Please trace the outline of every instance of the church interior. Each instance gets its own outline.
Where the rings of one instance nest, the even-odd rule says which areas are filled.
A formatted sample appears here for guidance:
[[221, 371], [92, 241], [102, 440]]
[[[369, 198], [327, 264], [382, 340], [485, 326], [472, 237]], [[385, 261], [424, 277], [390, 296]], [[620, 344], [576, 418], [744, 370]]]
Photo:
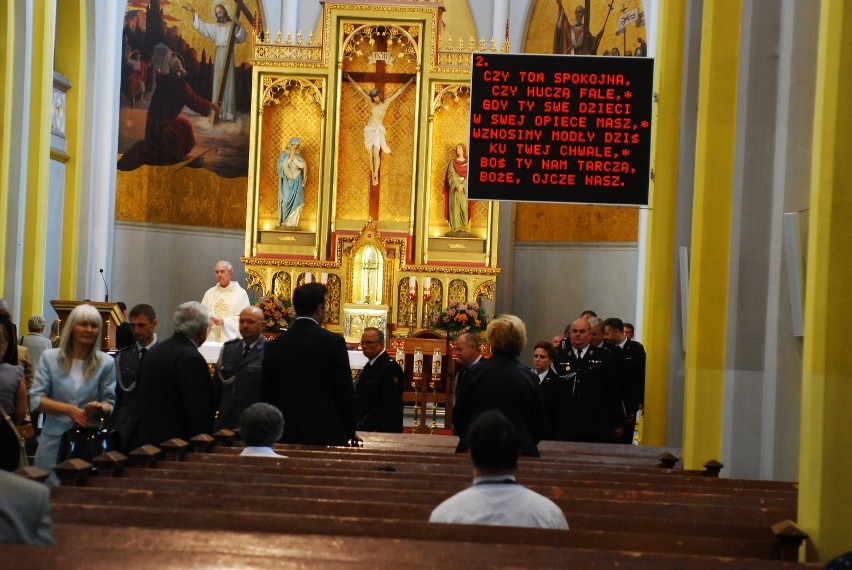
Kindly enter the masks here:
[[[716, 1], [606, 0], [325, 0], [171, 0], [0, 0], [0, 64], [4, 78], [0, 94], [0, 289], [19, 327], [33, 314], [55, 320], [54, 299], [151, 303], [163, 317], [185, 300], [198, 300], [214, 281], [213, 265], [227, 259], [253, 304], [270, 295], [287, 300], [298, 285], [320, 281], [329, 288], [325, 327], [357, 342], [366, 327], [378, 327], [397, 340], [435, 326], [452, 304], [476, 304], [486, 315], [515, 314], [527, 324], [528, 344], [520, 360], [530, 361], [534, 342], [558, 334], [585, 309], [633, 323], [647, 354], [645, 405], [641, 445], [679, 450], [684, 470], [699, 470], [712, 459], [725, 465], [720, 477], [794, 483], [798, 526], [809, 538], [794, 560], [823, 562], [852, 549], [852, 494], [845, 474], [852, 471], [852, 445], [844, 430], [852, 407], [852, 363], [845, 353], [842, 328], [852, 315], [852, 299], [841, 291], [852, 279], [847, 212], [852, 217], [852, 109], [839, 103], [852, 84], [852, 51], [841, 48], [852, 35], [852, 6], [843, 0]], [[654, 58], [650, 199], [647, 207], [455, 200], [456, 162], [467, 168], [472, 53], [555, 54], [554, 25], [563, 6], [585, 5], [590, 30], [600, 30], [598, 52]], [[182, 65], [180, 139], [186, 148], [173, 158], [155, 153], [150, 131], [156, 90], [170, 85], [153, 71]], [[224, 49], [195, 22], [213, 21], [220, 3], [243, 29]], [[336, 548], [365, 563], [381, 544], [339, 536]], [[524, 565], [551, 539], [531, 534], [505, 560]], [[325, 547], [309, 530], [299, 530], [296, 549], [317, 553]], [[394, 551], [416, 565], [430, 549], [413, 542]], [[472, 530], [466, 561], [485, 553], [487, 540]], [[640, 13], [640, 20], [615, 32], [618, 15]], [[265, 530], [267, 523], [246, 520], [240, 523], [246, 532]], [[160, 318], [159, 335], [171, 335], [170, 318]], [[374, 438], [377, 450], [401, 442]], [[156, 526], [153, 510], [138, 519]], [[214, 92], [223, 104], [210, 112]], [[404, 536], [380, 529], [376, 536]], [[220, 544], [239, 544], [234, 534]]]

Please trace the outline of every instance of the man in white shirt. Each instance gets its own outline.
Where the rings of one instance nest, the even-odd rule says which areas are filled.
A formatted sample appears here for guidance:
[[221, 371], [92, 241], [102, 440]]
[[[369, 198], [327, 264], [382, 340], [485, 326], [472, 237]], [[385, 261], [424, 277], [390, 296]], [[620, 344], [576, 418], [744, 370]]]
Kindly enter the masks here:
[[233, 266], [228, 262], [224, 260], [217, 262], [214, 269], [217, 281], [216, 285], [207, 290], [201, 302], [211, 312], [210, 325], [206, 341], [221, 342], [240, 337], [239, 330], [239, 316], [242, 310], [250, 305], [247, 293], [237, 282], [232, 280], [233, 274]]
[[261, 402], [257, 402], [245, 409], [240, 418], [239, 427], [240, 435], [246, 447], [239, 455], [248, 456], [285, 457], [275, 452], [272, 447], [282, 436], [284, 425], [284, 419], [282, 413], [273, 405]]
[[506, 417], [497, 410], [489, 410], [479, 415], [471, 425], [468, 437], [473, 468], [473, 486], [458, 493], [445, 501], [433, 510], [429, 522], [438, 523], [475, 524], [559, 529], [568, 530], [568, 524], [561, 509], [549, 499], [522, 486], [515, 481], [520, 444], [516, 430]]

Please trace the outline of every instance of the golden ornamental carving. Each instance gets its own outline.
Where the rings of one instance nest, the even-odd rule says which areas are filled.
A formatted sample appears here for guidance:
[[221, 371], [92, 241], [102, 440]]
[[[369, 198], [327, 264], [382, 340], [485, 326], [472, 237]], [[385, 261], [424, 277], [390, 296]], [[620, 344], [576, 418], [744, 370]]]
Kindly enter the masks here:
[[273, 278], [273, 284], [272, 291], [274, 295], [287, 299], [291, 298], [291, 278], [288, 272], [280, 271], [282, 272], [276, 272]]
[[274, 258], [246, 257], [241, 257], [241, 261], [244, 265], [249, 266], [282, 267], [311, 268], [317, 268], [340, 269], [340, 263], [333, 261], [313, 261], [297, 259], [293, 260]]
[[351, 61], [362, 56], [364, 51], [360, 47], [365, 43], [371, 47], [375, 46], [378, 38], [383, 39], [389, 49], [395, 45], [398, 46], [395, 52], [397, 58], [404, 57], [416, 65], [420, 60], [420, 48], [418, 40], [419, 34], [419, 25], [405, 26], [390, 24], [375, 25], [371, 24], [357, 26], [353, 24], [345, 24], [344, 29], [344, 36], [341, 60]]
[[324, 92], [325, 80], [321, 78], [316, 79], [294, 78], [273, 78], [266, 76], [263, 83], [264, 87], [261, 101], [260, 114], [266, 106], [282, 103], [282, 98], [290, 98], [295, 91], [299, 91], [303, 94], [308, 95], [310, 100], [318, 106], [323, 114], [325, 113], [325, 101]]
[[466, 302], [468, 299], [468, 286], [464, 279], [453, 279], [450, 283], [448, 288], [447, 297], [447, 302]]
[[[470, 86], [465, 84], [451, 84], [435, 83], [433, 86], [433, 96], [431, 104], [431, 115], [444, 107], [447, 101], [451, 100], [455, 103], [459, 104], [463, 102], [464, 96], [470, 97]], [[464, 101], [465, 105], [469, 106], [469, 101]]]
[[478, 300], [483, 297], [489, 299], [494, 300], [495, 281], [485, 281], [478, 286], [475, 291], [474, 298]]
[[277, 61], [289, 64], [293, 62], [305, 62], [309, 61], [318, 63], [322, 62], [323, 56], [323, 50], [321, 46], [288, 45], [284, 44], [256, 44], [254, 51], [253, 65], [274, 65], [273, 61]]
[[246, 270], [246, 287], [249, 288], [256, 286], [259, 286], [263, 288], [263, 280], [261, 276], [257, 273], [250, 270]]
[[511, 52], [508, 33], [501, 48], [497, 49], [497, 39], [492, 37], [486, 48], [486, 40], [483, 36], [478, 40], [471, 36], [466, 40], [460, 37], [455, 39], [449, 36], [439, 48], [437, 53], [436, 64], [432, 71], [439, 71], [445, 73], [465, 73], [469, 74], [472, 61], [472, 52], [476, 51], [485, 52], [501, 52], [506, 53]]
[[[445, 239], [443, 183], [457, 144], [467, 142], [470, 110], [470, 69], [473, 51], [494, 49], [497, 43], [483, 38], [450, 38], [440, 33], [442, 8], [438, 2], [357, 1], [328, 0], [316, 35], [265, 31], [254, 46], [256, 72], [253, 96], [258, 113], [251, 120], [260, 125], [249, 197], [255, 222], [250, 247], [253, 256], [243, 260], [262, 290], [291, 296], [293, 288], [304, 282], [306, 272], [329, 286], [328, 328], [354, 334], [370, 324], [394, 324], [408, 332], [429, 326], [430, 315], [458, 296], [468, 301], [493, 294], [498, 267], [491, 266], [492, 240], [496, 240], [496, 224], [488, 203], [474, 201], [469, 228], [479, 239], [468, 242]], [[373, 63], [385, 62], [385, 72], [399, 75], [418, 74], [417, 88], [404, 93], [386, 114], [387, 140], [393, 150], [377, 188], [368, 191], [365, 181], [356, 174], [369, 172], [369, 153], [364, 152], [363, 131], [369, 110], [342, 79], [344, 71], [369, 84]], [[276, 160], [285, 142], [298, 134], [305, 148], [316, 153], [308, 157], [308, 177], [305, 185], [302, 234], [277, 231], [270, 224], [279, 206]], [[409, 278], [415, 277], [415, 296], [409, 298]], [[371, 298], [357, 297], [365, 281]], [[425, 295], [427, 278], [431, 278], [430, 295]], [[369, 273], [380, 286], [363, 277]], [[367, 257], [365, 244], [374, 244]], [[381, 222], [366, 221], [371, 215]]]

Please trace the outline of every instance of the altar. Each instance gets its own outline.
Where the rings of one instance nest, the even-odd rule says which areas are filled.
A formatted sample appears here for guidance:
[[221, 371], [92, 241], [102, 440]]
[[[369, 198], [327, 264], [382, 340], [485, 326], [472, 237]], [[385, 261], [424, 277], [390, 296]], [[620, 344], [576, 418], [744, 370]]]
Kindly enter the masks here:
[[444, 11], [441, 2], [364, 0], [358, 3], [324, 2], [319, 34], [284, 38], [261, 31], [254, 43], [252, 109], [245, 263], [249, 296], [253, 303], [266, 294], [289, 300], [295, 287], [315, 280], [329, 287], [325, 326], [356, 343], [365, 327], [375, 327], [400, 338], [431, 327], [432, 319], [453, 302], [491, 303], [499, 270], [497, 255], [499, 202], [467, 202], [466, 187], [471, 51], [498, 51], [494, 41], [441, 37], [441, 21]]

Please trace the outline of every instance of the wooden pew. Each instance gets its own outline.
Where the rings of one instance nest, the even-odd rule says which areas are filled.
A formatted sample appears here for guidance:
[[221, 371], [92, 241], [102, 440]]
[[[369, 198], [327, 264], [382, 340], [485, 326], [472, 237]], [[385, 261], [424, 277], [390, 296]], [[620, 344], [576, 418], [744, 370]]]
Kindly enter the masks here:
[[[191, 454], [185, 462], [160, 461], [156, 470], [175, 474], [179, 472], [188, 473], [200, 480], [222, 477], [232, 480], [247, 477], [247, 482], [301, 482], [307, 485], [328, 485], [391, 488], [414, 488], [450, 491], [462, 489], [469, 484], [471, 476], [466, 467], [451, 473], [420, 464], [398, 465], [345, 463], [331, 464], [321, 460], [313, 466], [288, 459], [234, 457], [200, 454]], [[518, 476], [519, 481], [535, 489], [551, 489], [546, 494], [571, 492], [575, 493], [582, 490], [620, 491], [624, 493], [647, 491], [659, 494], [687, 494], [703, 504], [726, 503], [761, 507], [796, 508], [796, 493], [738, 486], [730, 480], [694, 478], [695, 487], [686, 486], [676, 477], [667, 479], [662, 482], [644, 481], [641, 477], [633, 480], [601, 480], [586, 478], [586, 474], [557, 476], [549, 474], [536, 477], [522, 470]], [[131, 476], [148, 476], [130, 469]]]
[[[732, 555], [770, 555], [772, 536], [765, 522], [754, 525], [676, 520], [672, 516], [649, 519], [648, 514], [634, 508], [632, 516], [628, 513], [598, 515], [583, 513], [572, 513], [573, 530], [579, 531], [602, 532], [617, 536], [625, 531], [637, 533], [654, 533], [657, 540], [663, 535], [670, 535], [680, 541], [703, 540], [717, 540], [723, 537], [735, 542], [740, 550], [729, 551], [720, 543], [712, 547], [718, 552], [727, 552]], [[131, 479], [134, 473], [143, 477], [156, 473], [189, 474], [196, 487], [200, 485], [209, 495], [188, 498], [189, 503], [176, 497], [173, 502], [158, 503], [162, 509], [181, 507], [187, 509], [206, 506], [210, 501], [238, 506], [245, 497], [239, 493], [240, 482], [246, 483], [245, 477], [249, 476], [252, 488], [265, 477], [274, 479], [266, 483], [280, 482], [283, 477], [295, 477], [282, 473], [289, 467], [290, 459], [244, 458], [211, 454], [212, 459], [225, 460], [231, 463], [160, 462], [157, 469], [128, 469]], [[390, 477], [391, 484], [399, 484], [398, 473], [366, 473], [364, 478], [322, 477], [320, 492], [328, 487], [332, 479], [339, 479], [335, 484], [350, 487], [352, 496], [357, 497], [361, 488], [376, 489], [376, 478]], [[232, 501], [227, 503], [218, 489], [215, 496], [202, 486], [211, 473], [215, 480], [225, 479], [232, 482], [235, 493]], [[413, 515], [404, 509], [396, 515], [384, 515], [399, 520], [415, 516], [415, 523], [425, 520], [428, 511], [444, 497], [437, 496], [425, 508]], [[323, 514], [316, 502], [287, 507], [286, 501], [280, 508], [305, 515]], [[460, 480], [442, 484], [450, 488], [435, 489], [448, 495], [468, 485], [469, 475]], [[400, 499], [404, 500], [418, 492], [403, 478]], [[291, 482], [294, 486], [305, 487], [318, 477], [312, 475], [294, 475], [300, 480]], [[136, 495], [145, 508], [153, 506], [147, 501], [154, 495], [141, 493]], [[252, 502], [245, 500], [261, 510], [264, 504], [271, 508], [269, 501]], [[340, 515], [343, 510], [332, 508], [331, 514]], [[358, 505], [354, 505], [354, 516], [365, 517], [358, 513]], [[706, 494], [700, 494], [701, 499], [707, 499]], [[164, 464], [174, 469], [163, 469]], [[576, 489], [572, 488], [572, 495], [576, 494]], [[115, 503], [122, 502], [119, 496]], [[84, 498], [80, 504], [88, 503]], [[389, 504], [385, 496], [384, 504]]]
[[[657, 484], [692, 486], [703, 486], [709, 489], [730, 488], [752, 489], [795, 496], [798, 491], [796, 483], [773, 481], [762, 481], [738, 479], [719, 479], [682, 476], [680, 470], [626, 466], [607, 466], [547, 461], [539, 459], [523, 458], [520, 462], [519, 472], [528, 478], [557, 477], [577, 477], [589, 480], [620, 482], [630, 480]], [[278, 451], [288, 456], [287, 462], [291, 467], [321, 466], [329, 471], [342, 470], [371, 470], [383, 466], [393, 466], [402, 471], [432, 473], [437, 469], [443, 473], [468, 477], [472, 472], [469, 457], [449, 458], [441, 456], [408, 455], [400, 453], [377, 453], [360, 450], [346, 451], [314, 451], [296, 450], [280, 447]], [[240, 448], [215, 448], [212, 453], [205, 454], [191, 453], [184, 457], [184, 461], [222, 464], [245, 463], [246, 457], [238, 458]], [[270, 460], [261, 457], [261, 462]]]
[[[447, 445], [423, 445], [419, 450], [292, 447], [283, 451], [294, 455], [287, 459], [236, 457], [237, 450], [185, 454], [172, 442], [172, 455], [185, 461], [158, 461], [154, 469], [126, 468], [120, 478], [90, 477], [84, 482], [92, 488], [56, 490], [55, 519], [69, 524], [131, 524], [132, 520], [148, 521], [161, 515], [171, 528], [209, 528], [215, 518], [238, 521], [237, 528], [250, 533], [265, 526], [275, 532], [306, 534], [320, 532], [334, 536], [362, 536], [361, 528], [377, 529], [380, 537], [396, 540], [422, 538], [414, 529], [426, 529], [426, 539], [446, 542], [452, 539], [441, 527], [456, 527], [465, 539], [478, 543], [523, 544], [573, 548], [591, 545], [595, 548], [742, 557], [773, 557], [776, 549], [769, 526], [776, 515], [791, 514], [795, 518], [796, 488], [790, 485], [763, 486], [756, 482], [704, 478], [671, 474], [678, 470], [660, 470], [633, 464], [633, 451], [613, 453], [618, 462], [576, 462], [564, 459], [523, 459], [519, 481], [557, 501], [567, 514], [573, 530], [556, 542], [540, 529], [512, 529], [458, 525], [423, 525], [433, 506], [470, 483], [469, 458], [452, 454]], [[699, 518], [712, 510], [718, 519]], [[617, 464], [618, 473], [607, 472]], [[99, 509], [91, 505], [100, 500]]]
[[[590, 513], [600, 509], [615, 516], [632, 516], [638, 510], [646, 517], [667, 517], [677, 520], [737, 521], [742, 523], [762, 525], [766, 528], [778, 521], [795, 518], [795, 512], [788, 510], [734, 506], [696, 504], [679, 504], [668, 501], [628, 497], [611, 499], [598, 497], [584, 498], [566, 494], [559, 497], [551, 497], [569, 518], [575, 513]], [[351, 487], [313, 486], [298, 484], [256, 484], [246, 485], [224, 481], [208, 481], [204, 483], [205, 491], [216, 496], [237, 492], [244, 496], [280, 496], [298, 500], [351, 500], [356, 496], [358, 500], [381, 504], [392, 504], [425, 505], [429, 511], [456, 491], [422, 491], [413, 492], [409, 489], [355, 489]], [[128, 484], [133, 490], [146, 491], [170, 491], [182, 493], [195, 493], [200, 487], [191, 479], [138, 478], [130, 482], [122, 478], [93, 477], [88, 479], [86, 489], [115, 489], [128, 490]]]
[[438, 549], [432, 541], [413, 539], [388, 540], [380, 538], [339, 536], [332, 540], [324, 535], [286, 535], [218, 530], [205, 531], [113, 526], [97, 528], [96, 533], [87, 525], [59, 523], [54, 526], [57, 548], [5, 546], [2, 553], [4, 564], [11, 568], [85, 568], [89, 570], [109, 570], [119, 564], [135, 570], [204, 567], [227, 569], [299, 567], [324, 568], [380, 567], [433, 568], [473, 567], [486, 565], [522, 568], [545, 568], [568, 567], [592, 570], [621, 567], [643, 570], [672, 568], [757, 570], [787, 568], [819, 568], [819, 566], [754, 559], [737, 559], [689, 554], [668, 554], [559, 548], [525, 545], [515, 545], [509, 548], [491, 544], [479, 544], [461, 541], [446, 541]]
[[214, 497], [208, 495], [205, 509], [198, 505], [191, 509], [153, 506], [139, 507], [94, 504], [58, 503], [53, 506], [54, 520], [64, 523], [112, 526], [166, 527], [177, 529], [209, 529], [226, 528], [231, 531], [250, 532], [268, 532], [280, 534], [377, 537], [391, 539], [418, 539], [442, 542], [463, 540], [467, 542], [510, 545], [533, 545], [566, 548], [589, 548], [601, 550], [619, 550], [772, 559], [775, 555], [771, 541], [741, 538], [726, 538], [680, 535], [675, 536], [643, 533], [573, 529], [567, 532], [558, 530], [468, 525], [430, 524], [420, 521], [383, 518], [217, 510]]
[[[191, 492], [177, 492], [173, 490], [83, 488], [79, 487], [57, 488], [53, 494], [54, 504], [97, 504], [102, 506], [155, 507], [184, 509], [209, 508], [231, 512], [239, 511], [254, 512], [262, 511], [273, 513], [406, 520], [418, 522], [427, 521], [434, 505], [399, 502], [374, 502], [362, 500], [356, 496], [349, 499], [307, 498], [294, 498], [286, 495], [246, 496], [235, 486], [231, 486], [230, 493], [212, 493], [205, 488]], [[595, 505], [592, 510], [578, 509], [573, 505], [566, 504], [570, 509], [563, 509], [573, 530], [597, 530], [609, 532], [640, 532], [660, 535], [741, 538], [771, 542], [773, 536], [769, 525], [760, 523], [750, 524], [737, 520], [712, 520], [667, 516], [649, 516], [644, 509], [616, 513], [609, 511], [606, 504]], [[215, 505], [208, 504], [215, 496]]]

